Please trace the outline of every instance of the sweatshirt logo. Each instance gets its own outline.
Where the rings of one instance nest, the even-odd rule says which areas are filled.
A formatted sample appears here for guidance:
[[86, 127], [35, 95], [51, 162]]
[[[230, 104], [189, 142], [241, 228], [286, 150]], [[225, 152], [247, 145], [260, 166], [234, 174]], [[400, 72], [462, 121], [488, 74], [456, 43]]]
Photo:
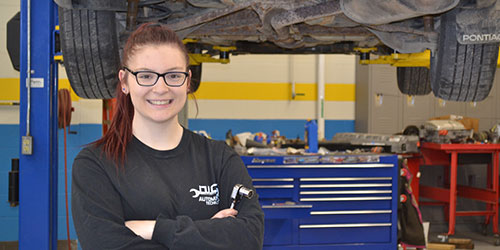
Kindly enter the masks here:
[[218, 185], [219, 184], [215, 183], [210, 186], [206, 185], [199, 185], [199, 189], [192, 188], [188, 191], [193, 193], [195, 194], [191, 197], [197, 199], [198, 198], [199, 203], [200, 202], [205, 202], [206, 205], [218, 205], [219, 203], [219, 194]]

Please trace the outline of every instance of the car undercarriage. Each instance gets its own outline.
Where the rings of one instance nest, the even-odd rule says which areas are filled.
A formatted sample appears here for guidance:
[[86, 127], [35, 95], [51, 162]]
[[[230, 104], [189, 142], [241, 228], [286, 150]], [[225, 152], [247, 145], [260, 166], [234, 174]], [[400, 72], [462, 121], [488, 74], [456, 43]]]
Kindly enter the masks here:
[[[394, 53], [417, 53], [430, 50], [429, 67], [422, 69], [418, 66], [398, 68], [398, 74], [410, 75], [414, 72], [427, 74], [424, 80], [413, 81], [408, 77], [397, 77], [406, 81], [397, 84], [404, 94], [423, 95], [433, 91], [435, 96], [445, 100], [462, 101], [481, 101], [487, 97], [492, 85], [497, 60], [500, 37], [500, 4], [495, 0], [443, 0], [439, 1], [417, 0], [412, 1], [394, 0], [379, 1], [361, 0], [301, 0], [287, 1], [255, 0], [251, 1], [237, 0], [132, 0], [125, 1], [55, 0], [60, 7], [62, 47], [69, 79], [76, 93], [86, 98], [111, 98], [116, 82], [116, 69], [119, 65], [120, 50], [128, 34], [143, 22], [160, 22], [166, 24], [185, 40], [189, 51], [194, 54], [204, 54], [208, 56], [251, 54], [355, 54], [358, 48], [370, 48], [370, 54], [387, 55]], [[87, 54], [103, 58], [100, 68], [82, 70], [82, 62], [75, 59]], [[104, 84], [99, 81], [89, 84], [79, 80], [82, 74], [90, 75], [102, 69], [111, 74], [93, 78], [104, 80]], [[109, 50], [105, 56], [93, 51], [101, 51], [92, 44], [102, 44]], [[199, 70], [201, 76], [201, 63], [196, 63]], [[221, 52], [222, 47], [230, 48]], [[74, 41], [82, 41], [80, 46]], [[83, 77], [90, 81], [92, 77]], [[418, 91], [406, 91], [411, 88]]]

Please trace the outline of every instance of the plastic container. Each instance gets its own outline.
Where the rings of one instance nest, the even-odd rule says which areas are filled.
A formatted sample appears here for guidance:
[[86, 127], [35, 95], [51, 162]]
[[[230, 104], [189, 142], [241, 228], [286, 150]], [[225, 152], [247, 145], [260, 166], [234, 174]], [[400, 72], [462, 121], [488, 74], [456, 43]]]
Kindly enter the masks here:
[[305, 125], [305, 137], [304, 135], [305, 143], [305, 151], [309, 153], [317, 153], [318, 151], [318, 129], [317, 124], [315, 120], [308, 120], [306, 124]]

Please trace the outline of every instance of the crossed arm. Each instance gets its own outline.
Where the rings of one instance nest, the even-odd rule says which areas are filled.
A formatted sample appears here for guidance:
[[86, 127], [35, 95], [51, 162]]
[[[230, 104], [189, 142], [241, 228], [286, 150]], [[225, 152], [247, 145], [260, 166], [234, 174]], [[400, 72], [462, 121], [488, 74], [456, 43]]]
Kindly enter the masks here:
[[[131, 220], [125, 222], [125, 226], [131, 230], [137, 235], [141, 237], [146, 240], [151, 240], [155, 226], [156, 222], [155, 220]], [[225, 209], [221, 210], [214, 215], [211, 219], [220, 219], [228, 217], [236, 217], [236, 216], [238, 212], [237, 210], [228, 208], [229, 209]]]

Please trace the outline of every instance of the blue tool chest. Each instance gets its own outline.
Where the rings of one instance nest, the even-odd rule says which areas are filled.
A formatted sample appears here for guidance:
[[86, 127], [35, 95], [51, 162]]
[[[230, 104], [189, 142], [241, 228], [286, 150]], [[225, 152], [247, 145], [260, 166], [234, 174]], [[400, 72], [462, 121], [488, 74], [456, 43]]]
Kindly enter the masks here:
[[398, 161], [396, 155], [363, 154], [363, 155], [291, 156], [241, 156], [251, 176], [265, 214], [265, 226], [264, 249], [392, 249], [397, 249], [397, 233]]

